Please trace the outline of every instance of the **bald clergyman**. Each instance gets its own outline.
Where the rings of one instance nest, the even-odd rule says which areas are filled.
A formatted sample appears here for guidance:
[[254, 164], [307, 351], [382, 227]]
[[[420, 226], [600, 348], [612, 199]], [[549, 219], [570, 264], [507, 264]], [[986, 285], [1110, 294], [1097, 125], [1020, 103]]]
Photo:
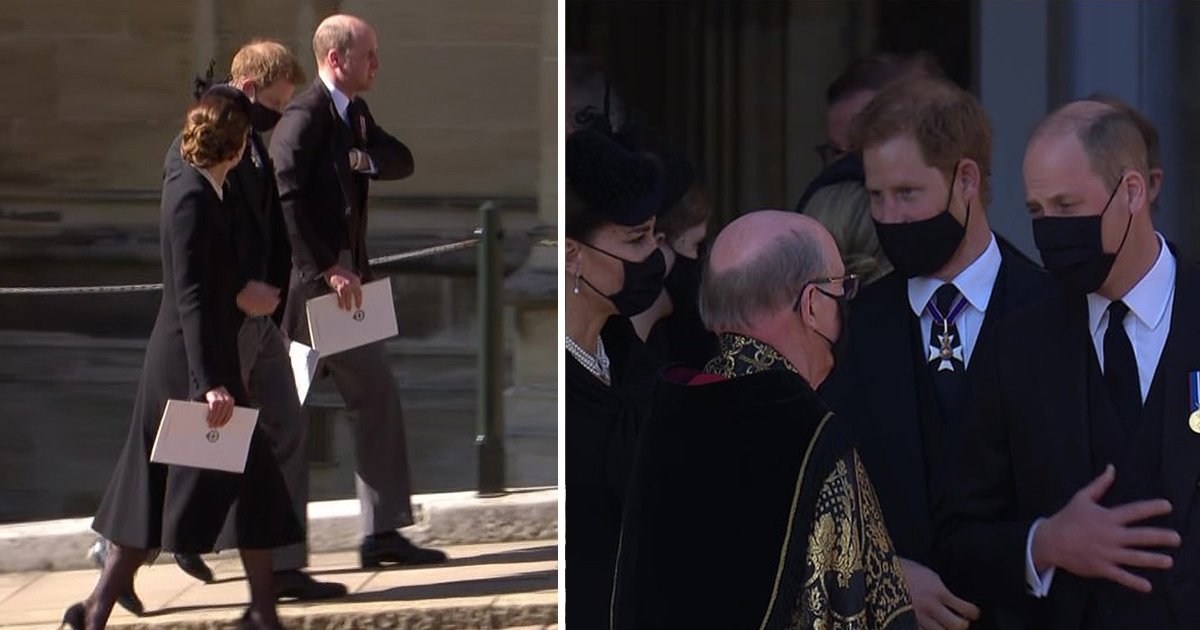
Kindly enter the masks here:
[[701, 285], [700, 309], [706, 325], [720, 336], [720, 350], [701, 373], [680, 368], [662, 373], [632, 477], [615, 580], [613, 628], [917, 628], [908, 592], [870, 481], [842, 426], [814, 391], [832, 370], [842, 346], [847, 304], [857, 290], [857, 278], [846, 273], [834, 240], [816, 220], [789, 212], [761, 211], [744, 215], [727, 226], [714, 242]]

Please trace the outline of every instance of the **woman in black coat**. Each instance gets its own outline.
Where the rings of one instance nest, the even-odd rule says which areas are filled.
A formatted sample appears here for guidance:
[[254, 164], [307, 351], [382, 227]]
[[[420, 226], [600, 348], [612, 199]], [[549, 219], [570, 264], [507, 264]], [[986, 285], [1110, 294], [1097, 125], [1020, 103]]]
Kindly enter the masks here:
[[660, 179], [653, 163], [624, 148], [599, 131], [583, 130], [569, 136], [566, 147], [567, 195], [565, 219], [567, 288], [565, 315], [566, 340], [565, 447], [568, 533], [566, 547], [567, 626], [574, 630], [607, 629], [622, 510], [640, 424], [649, 405], [650, 386], [659, 363], [636, 335], [629, 317], [646, 310], [662, 291], [665, 262], [653, 232]]
[[237, 533], [237, 541], [250, 586], [251, 603], [239, 626], [245, 628], [282, 628], [276, 613], [270, 548], [302, 541], [300, 524], [290, 505], [285, 484], [261, 429], [255, 428], [243, 474], [151, 463], [149, 457], [168, 398], [208, 402], [208, 423], [215, 428], [228, 423], [235, 404], [248, 405], [248, 397], [240, 375], [236, 336], [243, 319], [235, 303], [240, 284], [229, 214], [237, 205], [223, 203], [222, 187], [226, 175], [242, 156], [249, 127], [249, 103], [242, 97], [218, 92], [205, 95], [187, 112], [180, 154], [191, 167], [168, 176], [163, 187], [161, 237], [164, 289], [159, 312], [149, 341], [130, 432], [111, 482], [94, 519], [93, 528], [113, 543], [100, 579], [89, 598], [69, 608], [63, 622], [76, 630], [104, 628], [116, 598], [130, 588], [134, 572], [154, 549], [198, 553], [210, 551], [227, 520]]

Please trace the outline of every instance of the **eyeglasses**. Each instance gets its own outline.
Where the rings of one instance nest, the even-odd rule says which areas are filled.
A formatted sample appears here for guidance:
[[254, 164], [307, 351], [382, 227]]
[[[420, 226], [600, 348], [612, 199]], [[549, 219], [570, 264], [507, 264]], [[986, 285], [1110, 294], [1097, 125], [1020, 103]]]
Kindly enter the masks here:
[[813, 148], [825, 166], [829, 165], [850, 152], [829, 142], [825, 142]]
[[833, 294], [820, 288], [820, 286], [816, 286], [816, 290], [829, 297], [836, 300], [852, 300], [857, 294], [859, 287], [859, 276], [856, 274], [848, 274], [843, 276], [813, 279], [804, 283], [793, 305], [793, 312], [798, 311], [804, 290], [810, 285], [819, 285], [837, 283], [841, 283], [844, 291], [840, 294]]

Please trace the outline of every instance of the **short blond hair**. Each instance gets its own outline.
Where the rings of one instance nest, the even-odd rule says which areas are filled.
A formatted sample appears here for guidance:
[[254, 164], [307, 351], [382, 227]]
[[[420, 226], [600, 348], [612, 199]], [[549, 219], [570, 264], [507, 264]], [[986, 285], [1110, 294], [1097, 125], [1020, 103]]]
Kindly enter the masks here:
[[283, 79], [294, 86], [305, 82], [305, 72], [289, 49], [281, 43], [270, 40], [255, 40], [241, 47], [232, 60], [231, 75], [234, 82], [250, 80], [263, 89], [269, 87]]

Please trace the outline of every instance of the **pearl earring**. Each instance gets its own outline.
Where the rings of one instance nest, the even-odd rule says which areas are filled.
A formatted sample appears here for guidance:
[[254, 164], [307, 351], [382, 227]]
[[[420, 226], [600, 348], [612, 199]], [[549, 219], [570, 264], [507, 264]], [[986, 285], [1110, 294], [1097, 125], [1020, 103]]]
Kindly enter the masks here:
[[574, 280], [573, 291], [572, 289], [573, 294], [578, 295], [580, 291], [579, 288], [579, 282], [580, 274], [577, 272], [575, 275]]

